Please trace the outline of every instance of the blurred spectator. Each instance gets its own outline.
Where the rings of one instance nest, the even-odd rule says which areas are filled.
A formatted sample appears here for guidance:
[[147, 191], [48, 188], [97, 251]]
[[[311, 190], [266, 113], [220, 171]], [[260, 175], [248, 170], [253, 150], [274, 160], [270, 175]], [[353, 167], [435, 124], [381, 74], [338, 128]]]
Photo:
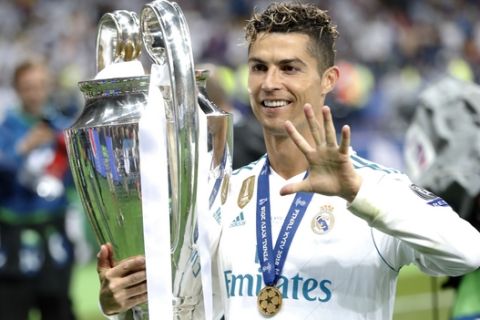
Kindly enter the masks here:
[[0, 319], [28, 319], [29, 310], [38, 309], [42, 320], [65, 320], [74, 319], [69, 293], [73, 252], [72, 245], [65, 232], [65, 215], [69, 204], [66, 195], [66, 189], [69, 185], [69, 172], [65, 144], [61, 130], [67, 125], [66, 118], [48, 103], [51, 89], [51, 76], [44, 61], [28, 60], [14, 69], [13, 85], [20, 102], [19, 106], [8, 110], [0, 124], [0, 216]]

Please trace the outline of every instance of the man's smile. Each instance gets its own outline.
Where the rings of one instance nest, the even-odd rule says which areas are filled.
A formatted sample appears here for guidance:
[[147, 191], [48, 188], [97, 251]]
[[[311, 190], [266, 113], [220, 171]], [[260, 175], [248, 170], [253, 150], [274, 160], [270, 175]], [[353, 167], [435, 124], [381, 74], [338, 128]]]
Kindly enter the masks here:
[[265, 100], [261, 102], [262, 106], [269, 108], [276, 108], [283, 107], [291, 103], [290, 101], [284, 100]]

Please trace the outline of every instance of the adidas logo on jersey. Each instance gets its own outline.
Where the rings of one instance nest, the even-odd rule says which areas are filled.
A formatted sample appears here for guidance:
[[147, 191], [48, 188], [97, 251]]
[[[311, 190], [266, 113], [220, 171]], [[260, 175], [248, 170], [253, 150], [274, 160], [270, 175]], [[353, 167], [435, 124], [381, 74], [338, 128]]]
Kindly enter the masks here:
[[232, 228], [232, 227], [236, 227], [240, 226], [245, 225], [246, 220], [245, 222], [244, 214], [242, 211], [231, 223], [229, 227]]

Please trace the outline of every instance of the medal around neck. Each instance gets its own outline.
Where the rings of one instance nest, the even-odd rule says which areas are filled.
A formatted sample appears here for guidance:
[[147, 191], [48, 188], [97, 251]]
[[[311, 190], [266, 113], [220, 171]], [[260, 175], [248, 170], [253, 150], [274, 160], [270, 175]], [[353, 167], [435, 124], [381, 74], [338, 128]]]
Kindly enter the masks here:
[[270, 206], [269, 173], [270, 172], [268, 158], [267, 158], [258, 178], [257, 199], [256, 237], [257, 243], [257, 250], [259, 254], [259, 261], [263, 276], [263, 280], [266, 286], [259, 292], [257, 299], [258, 312], [267, 317], [276, 315], [280, 310], [282, 303], [282, 296], [279, 290], [275, 286], [282, 272], [286, 258], [295, 234], [312, 198], [313, 194], [300, 192], [296, 194], [281, 229], [274, 248], [272, 239]]
[[257, 306], [260, 313], [266, 317], [270, 317], [276, 315], [280, 311], [282, 304], [282, 295], [278, 288], [271, 286], [267, 286], [262, 288], [257, 297]]

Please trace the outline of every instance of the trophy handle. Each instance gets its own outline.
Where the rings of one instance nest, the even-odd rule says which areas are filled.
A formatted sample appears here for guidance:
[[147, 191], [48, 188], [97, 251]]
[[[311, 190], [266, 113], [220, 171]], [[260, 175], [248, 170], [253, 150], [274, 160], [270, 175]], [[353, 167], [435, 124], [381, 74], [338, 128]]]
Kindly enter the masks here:
[[151, 59], [157, 64], [167, 66], [170, 78], [170, 88], [167, 93], [163, 87], [168, 106], [167, 115], [171, 113], [172, 119], [167, 119], [174, 128], [172, 137], [173, 147], [169, 152], [169, 166], [176, 176], [172, 178], [172, 191], [171, 240], [173, 265], [177, 265], [181, 257], [181, 251], [188, 247], [192, 248], [194, 241], [196, 192], [198, 163], [197, 133], [198, 129], [197, 100], [195, 73], [189, 31], [183, 14], [178, 4], [163, 0], [147, 3], [142, 10], [140, 20], [140, 25], [144, 46]]
[[130, 61], [135, 59], [141, 54], [142, 42], [140, 31], [139, 20], [135, 12], [124, 10], [117, 10], [110, 13], [105, 13], [100, 19], [97, 31], [96, 48], [96, 68], [97, 73], [110, 64], [122, 61]]

